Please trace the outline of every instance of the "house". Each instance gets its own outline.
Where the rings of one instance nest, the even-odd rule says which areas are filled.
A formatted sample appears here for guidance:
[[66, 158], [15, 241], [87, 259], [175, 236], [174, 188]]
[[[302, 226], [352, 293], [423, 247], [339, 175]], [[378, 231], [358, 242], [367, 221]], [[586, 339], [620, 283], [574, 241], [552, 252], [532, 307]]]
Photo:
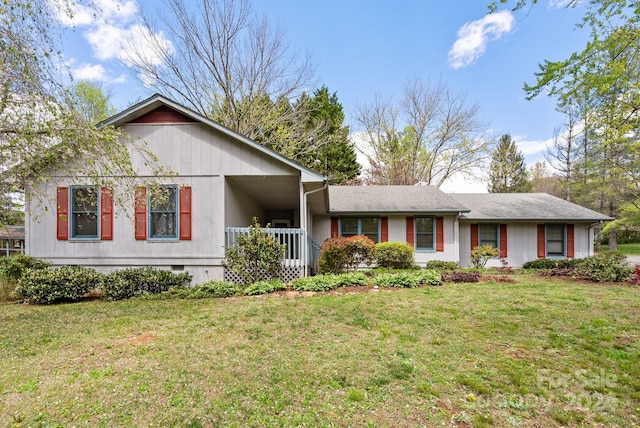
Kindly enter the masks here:
[[25, 226], [21, 225], [6, 225], [0, 228], [0, 256], [9, 256], [19, 254], [24, 254], [25, 250]]
[[[104, 121], [101, 125], [121, 127], [132, 139], [143, 139], [159, 161], [176, 174], [158, 177], [159, 193], [137, 185], [123, 206], [113, 203], [113, 189], [97, 186], [88, 178], [82, 182], [68, 182], [64, 171], [53, 171], [53, 179], [41, 185], [38, 194], [47, 195], [44, 203], [26, 198], [26, 252], [57, 265], [87, 265], [103, 271], [146, 265], [177, 271], [190, 271], [196, 284], [212, 279], [235, 279], [223, 266], [225, 248], [234, 245], [239, 234], [246, 233], [254, 217], [271, 225], [270, 233], [286, 245], [283, 279], [287, 280], [313, 272], [320, 243], [331, 236], [365, 234], [377, 242], [392, 241], [407, 242], [414, 246], [416, 262], [423, 265], [430, 260], [448, 260], [467, 265], [471, 244], [478, 242], [498, 246], [511, 265], [516, 266], [541, 255], [556, 257], [581, 257], [591, 254], [594, 224], [611, 218], [547, 195], [472, 195], [446, 194], [432, 186], [329, 186], [324, 177], [160, 95], [155, 95]], [[150, 167], [133, 152], [132, 159], [140, 177], [151, 175]]]

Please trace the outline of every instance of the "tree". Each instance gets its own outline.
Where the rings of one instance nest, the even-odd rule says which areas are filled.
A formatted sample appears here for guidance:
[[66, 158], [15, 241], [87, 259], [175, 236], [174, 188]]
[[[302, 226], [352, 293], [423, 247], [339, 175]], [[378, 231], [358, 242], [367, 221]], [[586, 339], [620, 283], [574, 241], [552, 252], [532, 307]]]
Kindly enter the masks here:
[[[577, 26], [590, 29], [590, 39], [583, 51], [573, 53], [564, 61], [543, 61], [536, 76], [536, 84], [524, 86], [529, 99], [544, 93], [557, 98], [559, 108], [566, 106], [569, 100], [576, 100], [581, 104], [580, 116], [584, 129], [579, 157], [575, 159], [572, 182], [573, 194], [581, 197], [572, 199], [612, 216], [617, 217], [621, 205], [633, 209], [633, 202], [640, 198], [640, 170], [637, 165], [640, 160], [640, 149], [637, 143], [640, 121], [640, 27], [640, 3], [623, 0], [591, 0], [586, 2], [584, 18]], [[617, 246], [615, 227], [609, 227], [609, 247], [614, 250]], [[516, 10], [536, 1], [518, 0], [515, 5]], [[566, 7], [574, 7], [580, 2], [576, 0], [571, 0]], [[494, 1], [489, 10], [494, 10], [498, 7]]]
[[[363, 129], [362, 134], [364, 140], [360, 148], [367, 158], [371, 166], [368, 172], [370, 182], [377, 184], [412, 184], [423, 183], [439, 187], [449, 178], [457, 174], [473, 175], [473, 170], [488, 156], [490, 142], [482, 136], [482, 127], [478, 118], [478, 106], [468, 104], [463, 94], [457, 93], [443, 83], [432, 86], [421, 80], [416, 79], [405, 84], [403, 97], [397, 107], [390, 102], [377, 95], [372, 104], [359, 107], [355, 119]], [[400, 121], [408, 124], [401, 131], [398, 125]]]
[[576, 162], [580, 148], [582, 138], [585, 135], [582, 128], [581, 116], [574, 103], [570, 101], [568, 105], [564, 108], [557, 108], [565, 114], [566, 120], [565, 124], [554, 132], [554, 140], [552, 145], [548, 147], [544, 157], [554, 169], [558, 172], [559, 184], [562, 191], [562, 198], [568, 201], [572, 201], [573, 189], [574, 185]]
[[563, 196], [560, 186], [560, 176], [550, 173], [545, 162], [536, 162], [529, 170], [529, 174], [531, 186], [531, 192], [538, 192], [547, 193], [554, 196], [562, 198]]
[[[150, 86], [238, 133], [264, 145], [301, 164], [326, 175], [333, 185], [353, 179], [359, 173], [354, 147], [348, 142], [348, 128], [343, 125], [344, 115], [336, 94], [323, 87], [309, 95], [303, 90], [310, 86], [314, 73], [309, 57], [292, 52], [282, 30], [272, 27], [265, 18], [259, 19], [253, 14], [248, 0], [200, 0], [195, 7], [185, 0], [167, 0], [165, 11], [160, 14], [160, 22], [168, 34], [171, 44], [160, 38], [150, 38], [153, 55], [139, 45], [132, 45], [126, 64], [146, 85]], [[145, 19], [149, 34], [157, 34], [150, 19]]]
[[339, 102], [336, 93], [331, 94], [326, 86], [314, 91], [312, 98], [305, 93], [295, 104], [295, 109], [301, 109], [301, 115], [306, 112], [307, 118], [305, 125], [305, 132], [314, 150], [308, 151], [299, 157], [300, 163], [326, 176], [330, 184], [343, 184], [352, 180], [361, 173], [354, 145], [349, 141], [349, 128], [344, 125], [344, 115], [342, 106]]
[[[182, 0], [167, 0], [159, 18], [172, 43], [156, 38], [148, 39], [153, 55], [149, 53], [148, 48], [132, 44], [126, 64], [145, 84], [248, 138], [267, 144], [278, 138], [278, 134], [264, 133], [264, 125], [273, 130], [304, 122], [299, 119], [300, 109], [280, 108], [299, 96], [310, 83], [314, 72], [308, 57], [300, 57], [292, 53], [280, 28], [273, 28], [265, 18], [259, 19], [253, 15], [249, 0], [201, 0], [192, 9], [189, 2]], [[150, 19], [144, 18], [150, 34], [157, 34]]]
[[[51, 2], [44, 0], [33, 0], [26, 2], [10, 0], [0, 4], [0, 167], [2, 171], [0, 189], [5, 200], [13, 193], [26, 191], [33, 200], [39, 199], [38, 184], [55, 180], [51, 173], [53, 169], [74, 163], [75, 167], [67, 170], [72, 176], [64, 179], [74, 181], [90, 177], [96, 181], [101, 177], [111, 177], [95, 184], [113, 185], [115, 181], [127, 181], [136, 174], [131, 165], [128, 148], [122, 141], [123, 135], [118, 130], [107, 128], [98, 130], [72, 109], [67, 108], [62, 72], [64, 65], [60, 54], [57, 21], [49, 19]], [[71, 8], [69, 2], [62, 0], [57, 5], [70, 14]], [[124, 193], [116, 192], [115, 197], [116, 203], [121, 202]], [[138, 146], [137, 148], [151, 161], [152, 156]], [[124, 190], [124, 186], [114, 186], [117, 191]], [[136, 150], [135, 142], [128, 146]]]
[[528, 173], [524, 161], [524, 157], [515, 144], [510, 135], [506, 134], [501, 137], [500, 141], [493, 154], [490, 166], [490, 174], [488, 191], [491, 193], [506, 193], [529, 192], [531, 189], [531, 184], [528, 179]]
[[68, 88], [66, 99], [68, 108], [75, 112], [86, 120], [90, 124], [96, 124], [104, 120], [118, 112], [110, 102], [110, 95], [98, 84], [88, 81], [80, 81]]

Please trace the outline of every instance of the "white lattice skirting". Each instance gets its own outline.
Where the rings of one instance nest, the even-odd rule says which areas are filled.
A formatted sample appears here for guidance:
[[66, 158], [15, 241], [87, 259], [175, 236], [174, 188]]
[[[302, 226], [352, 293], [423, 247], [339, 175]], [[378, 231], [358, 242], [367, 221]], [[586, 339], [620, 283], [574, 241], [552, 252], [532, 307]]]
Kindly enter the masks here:
[[[303, 268], [299, 267], [283, 266], [280, 272], [279, 279], [286, 283], [288, 283], [295, 279], [302, 277], [304, 273]], [[237, 274], [225, 268], [224, 271], [224, 280], [228, 282], [239, 283], [243, 282], [241, 277]]]

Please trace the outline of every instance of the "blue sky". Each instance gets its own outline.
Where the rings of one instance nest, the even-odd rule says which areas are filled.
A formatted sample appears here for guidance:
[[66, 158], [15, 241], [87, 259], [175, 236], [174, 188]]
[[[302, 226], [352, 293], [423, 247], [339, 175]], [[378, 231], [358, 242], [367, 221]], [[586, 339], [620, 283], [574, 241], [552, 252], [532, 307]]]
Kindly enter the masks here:
[[[563, 120], [554, 110], [554, 101], [545, 96], [528, 102], [522, 89], [524, 83], [534, 83], [538, 64], [546, 60], [560, 60], [584, 48], [587, 40], [586, 30], [574, 29], [584, 10], [563, 8], [560, 0], [541, 0], [532, 8], [514, 13], [506, 10], [490, 16], [486, 15], [488, 0], [405, 0], [401, 1], [365, 0], [338, 1], [254, 0], [254, 11], [265, 16], [284, 30], [293, 50], [309, 53], [316, 67], [317, 86], [324, 85], [337, 94], [346, 114], [346, 122], [355, 130], [352, 116], [357, 106], [371, 102], [376, 94], [392, 99], [399, 98], [408, 79], [418, 77], [435, 82], [441, 81], [457, 91], [464, 92], [468, 102], [479, 104], [481, 117], [496, 136], [509, 132], [530, 164], [543, 159], [542, 152]], [[120, 65], [121, 48], [117, 41], [125, 34], [143, 34], [139, 22], [141, 8], [151, 15], [160, 2], [127, 0], [98, 0], [105, 15], [98, 20], [81, 7], [76, 9], [75, 30], [69, 32], [64, 45], [65, 59], [75, 77], [100, 81], [111, 90], [113, 103], [120, 109], [154, 92], [140, 83]]]

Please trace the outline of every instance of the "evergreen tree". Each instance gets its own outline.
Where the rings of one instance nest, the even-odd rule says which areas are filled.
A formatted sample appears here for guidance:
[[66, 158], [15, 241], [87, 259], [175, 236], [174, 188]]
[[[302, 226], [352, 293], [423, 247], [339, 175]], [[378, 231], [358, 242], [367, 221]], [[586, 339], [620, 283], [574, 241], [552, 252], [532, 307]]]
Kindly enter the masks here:
[[358, 162], [354, 146], [349, 140], [349, 127], [344, 125], [344, 115], [342, 106], [338, 101], [336, 93], [330, 94], [327, 87], [323, 86], [315, 91], [311, 97], [304, 93], [295, 108], [306, 110], [305, 134], [309, 135], [315, 150], [303, 154], [299, 159], [303, 164], [327, 177], [330, 184], [343, 184], [355, 178], [360, 172], [360, 166]]
[[518, 149], [509, 134], [504, 134], [501, 138], [499, 143], [493, 154], [490, 166], [490, 180], [488, 190], [492, 193], [506, 193], [529, 192], [531, 189], [531, 183], [528, 179], [528, 173], [524, 161], [524, 157]]

